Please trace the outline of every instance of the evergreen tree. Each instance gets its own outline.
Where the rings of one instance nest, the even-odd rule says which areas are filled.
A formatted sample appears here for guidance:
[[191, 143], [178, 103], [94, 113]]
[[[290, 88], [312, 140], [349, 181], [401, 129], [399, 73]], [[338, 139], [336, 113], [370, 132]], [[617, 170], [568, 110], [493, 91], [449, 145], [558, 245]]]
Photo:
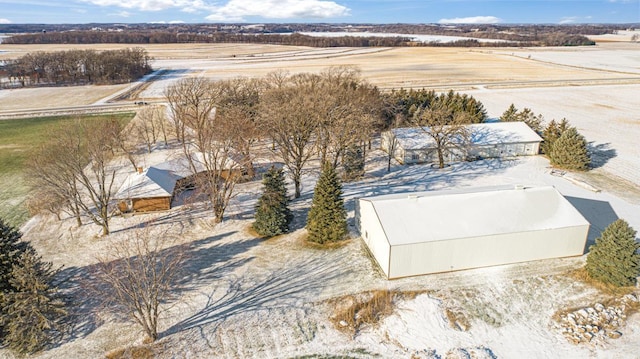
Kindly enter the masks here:
[[542, 136], [544, 140], [541, 147], [543, 153], [549, 155], [552, 149], [555, 142], [566, 130], [570, 128], [568, 121], [566, 119], [562, 119], [562, 120], [559, 124], [554, 120], [551, 121], [544, 130]]
[[501, 122], [513, 122], [518, 121], [517, 114], [518, 111], [514, 104], [512, 103], [508, 109], [502, 114], [500, 118], [499, 118]]
[[636, 284], [636, 277], [640, 275], [640, 252], [639, 254], [640, 244], [636, 240], [636, 231], [624, 220], [618, 219], [607, 227], [602, 233], [600, 237], [596, 239], [595, 245], [590, 246], [585, 268], [591, 277], [600, 281], [618, 286], [631, 286]]
[[544, 119], [543, 119], [542, 115], [535, 115], [532, 110], [528, 108], [524, 108], [522, 111], [518, 111], [514, 104], [511, 104], [509, 108], [500, 116], [500, 121], [505, 122], [524, 122], [532, 129], [538, 133], [542, 133], [543, 129], [542, 123]]
[[332, 242], [344, 239], [347, 234], [346, 212], [342, 196], [342, 186], [334, 167], [328, 164], [325, 164], [315, 189], [311, 207], [308, 215], [306, 227], [308, 231], [308, 239], [310, 241], [322, 244], [328, 242]]
[[262, 196], [260, 197], [256, 206], [255, 222], [253, 224], [253, 228], [259, 234], [266, 237], [270, 237], [285, 233], [289, 231], [289, 225], [292, 219], [292, 214], [288, 207], [288, 201], [283, 170], [272, 167], [263, 177], [263, 184], [264, 188]]
[[345, 181], [352, 181], [362, 177], [364, 173], [365, 161], [362, 149], [358, 144], [353, 144], [346, 148], [343, 159], [343, 165], [344, 173], [343, 177]]
[[20, 240], [22, 235], [21, 233], [6, 223], [0, 217], [0, 292], [6, 292], [14, 290], [10, 282], [11, 273], [13, 265], [17, 262], [21, 255], [23, 253], [31, 249], [29, 244]]
[[571, 127], [565, 131], [554, 143], [549, 154], [551, 164], [554, 166], [570, 170], [574, 170], [583, 171], [588, 170], [590, 163], [590, 159], [587, 148], [587, 143], [584, 137], [578, 133], [577, 128]]
[[25, 251], [13, 266], [10, 282], [15, 291], [2, 294], [2, 317], [0, 324], [4, 329], [3, 344], [19, 353], [32, 353], [41, 349], [57, 335], [61, 333], [61, 322], [66, 317], [65, 303], [53, 282], [53, 278], [57, 273], [50, 262], [43, 262], [39, 256], [33, 251]]
[[544, 120], [542, 115], [536, 115], [530, 108], [525, 108], [517, 114], [518, 121], [524, 122], [534, 131], [539, 134], [542, 132], [543, 128], [542, 123], [543, 125]]

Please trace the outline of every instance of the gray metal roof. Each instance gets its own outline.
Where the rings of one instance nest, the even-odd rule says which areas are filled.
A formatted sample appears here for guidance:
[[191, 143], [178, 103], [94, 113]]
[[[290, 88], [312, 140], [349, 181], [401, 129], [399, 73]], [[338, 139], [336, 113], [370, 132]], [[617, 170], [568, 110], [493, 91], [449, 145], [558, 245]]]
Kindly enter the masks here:
[[[122, 185], [114, 197], [116, 199], [147, 198], [168, 197], [172, 196], [177, 182], [180, 179], [188, 177], [194, 173], [185, 157], [180, 158], [160, 163], [150, 167], [141, 173], [133, 173], [127, 177]], [[193, 164], [197, 173], [205, 171], [202, 153], [198, 152], [193, 154]], [[237, 166], [237, 162], [231, 158], [225, 158], [223, 162], [226, 167], [230, 167]]]
[[[513, 143], [521, 143], [540, 142], [544, 140], [524, 122], [493, 122], [491, 123], [472, 124], [466, 126], [469, 132], [471, 145], [480, 146]], [[402, 148], [410, 150], [425, 149], [434, 147], [434, 140], [419, 127], [408, 127], [406, 128], [397, 128], [391, 130]]]

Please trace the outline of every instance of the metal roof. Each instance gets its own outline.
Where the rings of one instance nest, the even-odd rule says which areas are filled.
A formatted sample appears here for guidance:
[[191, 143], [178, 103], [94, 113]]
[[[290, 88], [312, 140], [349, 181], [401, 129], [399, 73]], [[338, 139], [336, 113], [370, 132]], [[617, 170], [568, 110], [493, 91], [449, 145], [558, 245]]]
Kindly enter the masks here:
[[[118, 199], [145, 198], [169, 197], [173, 195], [176, 184], [179, 179], [185, 178], [193, 174], [190, 164], [186, 157], [176, 159], [160, 163], [150, 167], [141, 173], [133, 173], [127, 177], [122, 185], [114, 197]], [[195, 171], [199, 173], [205, 171], [202, 152], [192, 154]], [[237, 162], [231, 158], [226, 158], [222, 161], [227, 168], [237, 166]]]
[[[513, 143], [521, 143], [540, 142], [544, 140], [524, 122], [492, 122], [490, 123], [472, 124], [465, 126], [469, 131], [471, 145], [480, 146]], [[434, 147], [434, 141], [424, 130], [418, 127], [408, 127], [406, 128], [397, 128], [391, 130], [401, 147], [405, 149], [412, 150], [425, 149]]]
[[458, 190], [405, 193], [364, 198], [359, 200], [371, 202], [391, 245], [403, 245], [416, 243], [474, 237], [490, 236], [527, 231], [541, 231], [559, 228], [588, 225], [588, 221], [552, 186], [529, 187], [516, 185]]

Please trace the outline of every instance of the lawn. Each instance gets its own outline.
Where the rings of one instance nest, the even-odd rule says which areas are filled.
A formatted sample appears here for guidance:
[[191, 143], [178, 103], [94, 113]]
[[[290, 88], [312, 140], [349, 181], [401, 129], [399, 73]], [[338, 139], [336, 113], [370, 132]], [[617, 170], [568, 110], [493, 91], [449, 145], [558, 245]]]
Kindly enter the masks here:
[[[14, 226], [20, 226], [30, 217], [25, 205], [25, 201], [29, 190], [23, 177], [24, 167], [31, 151], [46, 140], [49, 132], [54, 127], [66, 121], [72, 121], [77, 116], [57, 116], [53, 117], [26, 118], [0, 121], [0, 217]], [[115, 118], [127, 122], [133, 118], [136, 113], [128, 112], [124, 113], [94, 115], [81, 117], [88, 120], [99, 120]]]

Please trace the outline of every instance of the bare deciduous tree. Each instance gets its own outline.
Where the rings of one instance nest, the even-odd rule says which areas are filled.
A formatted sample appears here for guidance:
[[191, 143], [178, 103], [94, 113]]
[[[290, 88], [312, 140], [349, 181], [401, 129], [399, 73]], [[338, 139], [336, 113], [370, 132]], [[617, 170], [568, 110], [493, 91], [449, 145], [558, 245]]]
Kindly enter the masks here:
[[465, 153], [470, 136], [466, 125], [469, 121], [465, 112], [456, 112], [445, 105], [439, 105], [430, 107], [418, 109], [414, 115], [412, 122], [426, 134], [433, 139], [440, 169], [445, 167], [445, 154], [461, 154]]
[[299, 198], [301, 194], [301, 182], [303, 167], [316, 151], [314, 137], [320, 123], [318, 116], [320, 112], [317, 108], [319, 103], [322, 99], [316, 97], [320, 79], [318, 75], [301, 74], [285, 77], [282, 72], [270, 74], [265, 80], [266, 89], [261, 102], [261, 126], [274, 142], [274, 148], [284, 163], [295, 186], [295, 198]]
[[113, 150], [117, 143], [117, 138], [113, 138], [120, 126], [116, 120], [98, 121], [85, 121], [78, 120], [64, 124], [53, 132], [50, 141], [46, 143], [32, 156], [28, 170], [30, 181], [34, 187], [41, 187], [54, 192], [56, 197], [66, 201], [63, 205], [71, 210], [80, 226], [81, 222], [80, 213], [84, 213], [96, 224], [101, 227], [104, 235], [109, 235], [109, 221], [111, 214], [109, 210], [116, 170], [110, 163], [114, 156]]
[[160, 125], [158, 119], [157, 121], [158, 113], [162, 110], [157, 106], [150, 106], [144, 108], [137, 113], [134, 126], [136, 135], [143, 141], [146, 146], [148, 154], [152, 152], [152, 146], [156, 143], [160, 130]]
[[217, 97], [214, 93], [213, 82], [203, 77], [184, 78], [165, 90], [165, 96], [168, 101], [175, 133], [179, 142], [185, 144], [185, 137], [189, 135], [188, 131], [205, 123], [216, 106], [216, 101]]
[[361, 79], [358, 68], [346, 66], [338, 66], [329, 68], [320, 74], [321, 80], [321, 85], [316, 88], [317, 94], [312, 95], [320, 100], [318, 117], [320, 121], [317, 137], [318, 147], [322, 164], [326, 161], [337, 167], [344, 154], [345, 150], [351, 146], [358, 145], [368, 141], [377, 123], [381, 122], [381, 103], [378, 90]]
[[239, 156], [240, 164], [249, 177], [253, 177], [255, 173], [253, 162], [252, 147], [262, 136], [262, 134], [256, 120], [263, 82], [253, 79], [238, 78], [221, 81], [215, 83], [215, 87], [220, 88], [214, 93], [219, 94], [215, 115], [218, 120], [226, 123], [230, 128], [228, 132], [231, 135], [233, 147]]
[[207, 198], [212, 208], [216, 222], [221, 222], [225, 211], [233, 195], [235, 185], [241, 177], [241, 161], [237, 150], [233, 147], [240, 132], [238, 125], [235, 121], [239, 117], [235, 111], [227, 111], [234, 106], [225, 107], [228, 98], [229, 84], [224, 82], [215, 82], [202, 78], [189, 78], [179, 82], [167, 90], [167, 98], [172, 109], [173, 121], [181, 139], [184, 154], [188, 161], [196, 186]]
[[185, 248], [178, 246], [170, 247], [172, 237], [165, 233], [152, 233], [149, 228], [143, 228], [135, 231], [123, 240], [112, 244], [107, 250], [108, 255], [98, 258], [95, 273], [98, 283], [92, 284], [105, 298], [105, 304], [120, 312], [141, 326], [148, 337], [155, 341], [158, 337], [158, 326], [163, 304], [170, 300], [178, 288], [176, 283], [184, 264], [185, 258]]

